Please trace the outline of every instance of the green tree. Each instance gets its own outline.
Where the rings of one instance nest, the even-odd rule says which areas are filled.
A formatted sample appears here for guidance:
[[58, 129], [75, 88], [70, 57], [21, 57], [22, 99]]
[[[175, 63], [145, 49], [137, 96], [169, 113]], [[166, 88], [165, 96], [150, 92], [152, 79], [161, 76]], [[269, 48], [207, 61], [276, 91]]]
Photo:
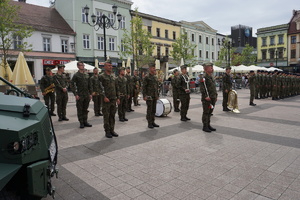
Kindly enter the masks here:
[[174, 60], [178, 65], [183, 58], [184, 64], [189, 64], [187, 65], [192, 66], [196, 64], [197, 62], [195, 58], [197, 57], [194, 54], [194, 53], [196, 46], [195, 44], [191, 44], [188, 38], [187, 34], [188, 33], [184, 31], [184, 33], [180, 35], [172, 45], [173, 46], [173, 50], [170, 53]]
[[32, 34], [32, 28], [26, 25], [22, 24], [19, 23], [20, 19], [18, 12], [19, 12], [20, 8], [20, 7], [15, 5], [11, 3], [10, 4], [11, 0], [1, 0], [0, 3], [0, 52], [3, 56], [5, 79], [8, 79], [7, 68], [7, 59], [10, 54], [10, 51], [15, 51], [13, 50], [18, 49], [20, 51], [25, 51], [32, 46], [25, 42], [21, 42], [17, 43], [15, 42], [16, 40], [21, 41], [25, 38], [30, 37]]
[[235, 54], [236, 48], [232, 47], [232, 46], [229, 39], [227, 38], [223, 41], [222, 45], [220, 49], [218, 60], [214, 63], [215, 65], [221, 67], [225, 67], [234, 65], [238, 64], [239, 61], [237, 60], [239, 59], [237, 55]]
[[239, 59], [241, 64], [246, 65], [244, 66], [249, 66], [255, 64], [256, 59], [256, 55], [253, 52], [254, 47], [249, 45], [250, 44], [246, 44], [245, 47], [242, 52]]
[[154, 59], [152, 55], [154, 49], [154, 45], [152, 45], [150, 40], [152, 37], [151, 33], [144, 29], [143, 28], [143, 23], [142, 18], [138, 15], [138, 11], [136, 8], [134, 12], [134, 18], [133, 16], [130, 22], [131, 22], [131, 27], [130, 31], [125, 29], [124, 28], [124, 33], [122, 39], [121, 46], [119, 46], [120, 51], [119, 52], [120, 57], [121, 59], [125, 59], [127, 57], [132, 55], [134, 63], [136, 63], [137, 67], [140, 67], [153, 61]]

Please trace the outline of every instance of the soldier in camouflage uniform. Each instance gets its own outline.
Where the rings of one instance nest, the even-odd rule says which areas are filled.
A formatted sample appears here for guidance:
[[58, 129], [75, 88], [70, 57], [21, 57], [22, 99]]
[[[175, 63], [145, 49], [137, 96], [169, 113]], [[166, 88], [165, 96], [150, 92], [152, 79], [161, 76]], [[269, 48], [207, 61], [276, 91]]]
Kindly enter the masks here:
[[90, 85], [92, 93], [92, 99], [94, 103], [94, 110], [95, 116], [103, 116], [103, 114], [101, 112], [102, 105], [103, 100], [101, 94], [102, 86], [99, 80], [99, 70], [98, 68], [94, 68], [93, 71], [94, 75], [91, 77], [90, 78]]
[[205, 73], [204, 77], [200, 80], [200, 89], [202, 96], [201, 100], [202, 102], [203, 110], [202, 121], [203, 125], [203, 129], [202, 130], [206, 132], [216, 131], [216, 129], [211, 126], [210, 123], [211, 114], [212, 114], [215, 104], [217, 100], [217, 93], [215, 81], [213, 77], [212, 76], [214, 70], [213, 69], [213, 64], [211, 63], [207, 63], [203, 65]]
[[222, 104], [223, 108], [223, 111], [230, 111], [232, 110], [228, 109], [227, 105], [228, 101], [228, 95], [229, 93], [232, 89], [232, 85], [230, 73], [231, 71], [231, 67], [227, 67], [226, 70], [226, 72], [222, 78], [223, 88], [222, 86], [223, 94], [223, 100]]
[[181, 104], [180, 114], [181, 116], [181, 121], [186, 121], [191, 119], [187, 117], [187, 113], [189, 108], [190, 100], [190, 83], [189, 78], [187, 72], [187, 67], [186, 65], [182, 65], [181, 67], [181, 71], [182, 73], [179, 77], [179, 79], [177, 83], [177, 87], [179, 92], [179, 97]]
[[126, 69], [126, 73], [125, 77], [127, 80], [128, 88], [129, 98], [127, 100], [127, 112], [132, 112], [134, 111], [131, 106], [132, 106], [132, 102], [134, 94], [134, 85], [133, 78], [130, 74], [130, 67], [127, 67]]
[[129, 97], [127, 81], [128, 80], [124, 77], [125, 73], [125, 69], [123, 66], [119, 71], [119, 75], [117, 79], [117, 83], [119, 91], [120, 100], [120, 104], [118, 105], [118, 109], [119, 121], [124, 122], [129, 120], [125, 117], [127, 105], [126, 104]]
[[257, 105], [253, 103], [255, 94], [256, 84], [256, 78], [255, 74], [253, 70], [252, 71], [251, 69], [249, 78], [248, 81], [249, 79], [250, 95], [250, 101], [249, 105], [251, 106], [255, 106]]
[[67, 78], [64, 72], [65, 65], [58, 65], [57, 68], [58, 70], [56, 76], [55, 74], [53, 78], [55, 85], [56, 97], [57, 109], [58, 117], [59, 117], [58, 121], [69, 121], [69, 120], [66, 116], [66, 110], [68, 99], [68, 91], [67, 89], [69, 85], [68, 86]]
[[179, 72], [176, 68], [173, 72], [173, 75], [171, 81], [172, 89], [173, 99], [174, 111], [176, 112], [180, 112], [179, 105], [180, 104], [179, 93], [177, 86], [177, 83], [179, 79]]
[[143, 98], [146, 102], [147, 106], [147, 113], [146, 118], [148, 122], [148, 128], [160, 127], [159, 126], [159, 125], [155, 123], [155, 117], [157, 100], [159, 99], [159, 89], [158, 91], [159, 83], [156, 74], [155, 64], [154, 63], [150, 63], [152, 64], [149, 64], [149, 74], [144, 77], [142, 86]]
[[138, 96], [140, 92], [141, 86], [141, 80], [138, 74], [138, 70], [134, 70], [133, 82], [134, 84], [133, 83], [134, 89], [134, 94], [133, 98], [134, 106], [140, 106], [139, 102], [138, 101]]
[[273, 72], [272, 79], [272, 100], [278, 100], [278, 87], [277, 78], [278, 80], [277, 76], [278, 70], [276, 70]]
[[102, 83], [103, 89], [102, 96], [103, 94], [103, 104], [102, 108], [104, 124], [105, 135], [107, 138], [118, 137], [118, 134], [114, 131], [115, 125], [116, 104], [120, 104], [118, 87], [117, 82], [117, 80], [112, 73], [112, 65], [110, 61], [106, 61], [104, 65], [104, 67], [105, 71], [99, 77], [100, 82]]
[[76, 100], [76, 103], [78, 120], [80, 124], [80, 128], [88, 127], [92, 127], [92, 125], [87, 122], [88, 116], [88, 111], [89, 103], [92, 97], [91, 94], [91, 88], [89, 82], [89, 76], [85, 71], [84, 64], [82, 61], [78, 61], [77, 64], [78, 70], [79, 68], [78, 72], [76, 72], [72, 78], [71, 83], [71, 88]]
[[[55, 87], [51, 70], [50, 68], [46, 68], [46, 75], [45, 75], [41, 78], [40, 87], [42, 94], [44, 97], [45, 104], [48, 108], [49, 112], [50, 112], [51, 116], [56, 116], [55, 112], [54, 114], [55, 106], [55, 95], [54, 90], [51, 92], [46, 93], [45, 89], [49, 87], [52, 88], [54, 88]], [[53, 83], [53, 87], [51, 86]]]
[[261, 74], [260, 70], [257, 70], [256, 79], [256, 86], [255, 95], [255, 99], [259, 99], [261, 98], [260, 94], [261, 96], [261, 91], [260, 93], [261, 89]]

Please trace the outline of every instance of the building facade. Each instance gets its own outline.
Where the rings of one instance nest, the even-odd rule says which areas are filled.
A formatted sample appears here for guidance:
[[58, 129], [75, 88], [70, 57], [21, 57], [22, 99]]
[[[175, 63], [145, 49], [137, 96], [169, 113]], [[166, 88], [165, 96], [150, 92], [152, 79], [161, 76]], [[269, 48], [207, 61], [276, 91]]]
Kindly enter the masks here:
[[289, 54], [288, 58], [288, 62], [289, 68], [288, 66], [289, 71], [294, 72], [300, 73], [300, 10], [293, 10], [293, 15], [289, 23], [288, 30], [288, 50]]
[[[98, 59], [100, 63], [104, 62], [104, 28], [98, 26], [92, 27], [88, 24], [93, 24], [91, 17], [93, 13], [96, 17], [100, 17], [105, 14], [111, 21], [115, 21], [114, 27], [119, 27], [118, 31], [111, 27], [105, 29], [106, 33], [106, 49], [107, 55], [113, 63], [113, 66], [117, 66], [123, 62], [119, 58], [119, 48], [121, 45], [121, 40], [124, 33], [124, 29], [130, 30], [130, 24], [131, 16], [129, 11], [133, 3], [129, 0], [82, 0], [78, 1], [72, 0], [55, 0], [55, 7], [71, 27], [76, 33], [76, 59], [94, 65], [95, 59]], [[119, 24], [113, 13], [112, 6], [117, 5], [117, 12], [122, 15], [122, 20]], [[89, 6], [89, 15], [85, 16], [85, 6]]]
[[252, 27], [247, 26], [243, 25], [237, 25], [231, 27], [231, 36], [233, 45], [236, 49], [236, 53], [242, 53], [243, 49], [247, 43], [248, 44], [254, 47], [255, 51], [256, 51], [257, 45], [257, 38], [252, 36]]
[[273, 26], [269, 27], [261, 28], [257, 30], [257, 65], [265, 67], [276, 67], [282, 69], [286, 71], [289, 70], [287, 66], [288, 66], [288, 61], [287, 56], [288, 52], [287, 48], [288, 48], [287, 36], [288, 28], [288, 24], [283, 24], [281, 25]]

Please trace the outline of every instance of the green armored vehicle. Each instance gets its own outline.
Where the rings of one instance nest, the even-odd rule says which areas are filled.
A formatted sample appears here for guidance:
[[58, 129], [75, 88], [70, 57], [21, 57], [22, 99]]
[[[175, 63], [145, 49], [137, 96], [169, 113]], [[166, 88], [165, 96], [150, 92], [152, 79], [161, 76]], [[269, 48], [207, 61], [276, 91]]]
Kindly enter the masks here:
[[[55, 188], [51, 185], [51, 178], [59, 172], [56, 167], [57, 161], [57, 143], [51, 119], [49, 116], [48, 110], [42, 102], [36, 99], [30, 98], [31, 96], [21, 91], [21, 90], [10, 84], [13, 89], [9, 90], [18, 94], [22, 93], [22, 97], [11, 95], [6, 95], [0, 92], [0, 199], [40, 199], [50, 194], [54, 197]], [[5, 81], [0, 76], [0, 81]]]

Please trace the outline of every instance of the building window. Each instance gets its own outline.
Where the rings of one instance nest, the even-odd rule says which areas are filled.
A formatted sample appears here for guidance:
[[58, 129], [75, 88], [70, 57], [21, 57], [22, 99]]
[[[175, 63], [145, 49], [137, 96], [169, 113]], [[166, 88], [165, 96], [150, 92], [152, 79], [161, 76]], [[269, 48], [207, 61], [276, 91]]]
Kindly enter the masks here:
[[214, 45], [214, 38], [212, 38], [212, 45]]
[[126, 25], [126, 20], [125, 16], [122, 16], [120, 23], [120, 27], [121, 29], [125, 29]]
[[173, 40], [176, 40], [176, 33], [177, 32], [173, 31]]
[[218, 45], [220, 45], [220, 39], [218, 37]]
[[195, 40], [195, 35], [193, 34], [191, 34], [191, 39], [193, 43]]
[[202, 50], [199, 50], [199, 57], [202, 58]]
[[206, 37], [206, 44], [209, 44], [209, 39], [210, 38]]
[[122, 39], [121, 41], [121, 51], [124, 52], [126, 50], [124, 44], [123, 45], [124, 41]]
[[206, 51], [206, 59], [210, 58], [209, 57], [209, 53], [210, 52]]
[[212, 59], [214, 59], [214, 52], [212, 52]]
[[266, 60], [267, 55], [266, 57], [267, 53], [264, 49], [264, 51], [262, 51], [262, 59], [265, 60]]
[[276, 37], [272, 36], [270, 38], [270, 45], [275, 45], [275, 38]]
[[161, 51], [161, 47], [159, 46], [157, 46], [157, 57], [160, 58]]
[[115, 38], [111, 37], [109, 39], [109, 49], [110, 51], [114, 51], [115, 49]]
[[291, 36], [291, 44], [296, 44], [296, 36]]
[[202, 37], [203, 36], [199, 35], [199, 43], [202, 43]]
[[114, 17], [113, 13], [109, 13], [108, 16], [109, 19], [112, 24], [114, 23]]
[[284, 50], [280, 49], [278, 51], [278, 58], [283, 58], [283, 51]]
[[96, 12], [97, 19], [96, 20], [97, 22], [98, 18], [102, 18], [100, 17], [104, 14], [100, 11], [98, 9]]
[[44, 51], [51, 51], [51, 47], [50, 49], [51, 43], [51, 39], [49, 38], [43, 38], [43, 47]]
[[89, 49], [90, 48], [89, 35], [84, 34], [83, 37], [83, 48], [85, 49]]
[[168, 34], [168, 30], [165, 30], [165, 38], [169, 39], [167, 38], [169, 38]]
[[278, 38], [278, 44], [284, 44], [283, 37], [283, 35], [279, 35]]
[[218, 51], [218, 59], [220, 59], [220, 51]]
[[150, 26], [148, 26], [148, 31], [152, 36], [152, 27]]
[[82, 22], [84, 23], [88, 23], [88, 17], [89, 16], [85, 15], [84, 8], [82, 8]]
[[22, 44], [22, 38], [19, 36], [15, 35], [13, 38], [14, 42], [13, 43], [14, 49], [20, 49]]
[[68, 40], [61, 40], [61, 44], [62, 50], [63, 53], [67, 53], [68, 51]]
[[169, 47], [165, 47], [165, 55], [168, 56], [169, 54]]
[[275, 57], [275, 52], [276, 51], [272, 50], [270, 52], [270, 59], [274, 59]]
[[156, 28], [156, 33], [157, 37], [160, 37], [160, 28]]
[[296, 50], [294, 49], [292, 50], [291, 51], [291, 59], [295, 59], [296, 57]]
[[104, 50], [104, 37], [100, 36], [98, 36], [97, 39], [97, 48], [100, 50]]
[[262, 40], [262, 46], [267, 46], [267, 42], [266, 37], [263, 37]]

